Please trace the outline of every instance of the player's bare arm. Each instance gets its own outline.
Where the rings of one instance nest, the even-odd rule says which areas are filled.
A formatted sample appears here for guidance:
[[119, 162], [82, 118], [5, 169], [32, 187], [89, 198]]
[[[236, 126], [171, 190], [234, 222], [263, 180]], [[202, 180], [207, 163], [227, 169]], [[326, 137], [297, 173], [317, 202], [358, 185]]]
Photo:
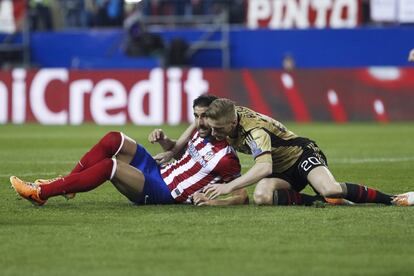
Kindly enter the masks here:
[[221, 184], [215, 184], [207, 186], [204, 191], [208, 196], [209, 199], [214, 199], [220, 195], [224, 195], [241, 188], [248, 186], [257, 182], [263, 178], [271, 174], [272, 172], [272, 163], [266, 163], [257, 163], [244, 174], [241, 176], [226, 184], [225, 183]]
[[248, 204], [249, 202], [249, 198], [246, 189], [242, 189], [236, 190], [230, 193], [230, 196], [226, 198], [220, 199], [209, 199], [206, 195], [206, 194], [201, 192], [197, 192], [193, 195], [193, 199], [194, 205], [199, 206], [216, 206], [237, 205]]
[[169, 150], [171, 150], [174, 154], [176, 154], [180, 152], [184, 149], [191, 137], [191, 135], [194, 131], [196, 128], [196, 124], [194, 123], [192, 123], [181, 135], [176, 142], [173, 148]]
[[148, 137], [148, 141], [153, 144], [155, 143], [159, 143], [163, 150], [166, 151], [170, 150], [175, 146], [176, 142], [176, 141], [169, 138], [162, 129], [154, 129], [149, 135]]
[[[186, 145], [190, 139], [192, 132], [196, 129], [196, 125], [193, 123], [182, 133], [178, 140], [174, 141], [174, 140], [169, 139], [163, 131], [156, 130], [151, 133], [149, 137], [149, 141], [157, 142], [167, 151], [158, 154], [153, 157], [159, 164], [163, 164], [169, 162], [173, 158], [180, 156]], [[162, 145], [160, 141], [162, 141]]]

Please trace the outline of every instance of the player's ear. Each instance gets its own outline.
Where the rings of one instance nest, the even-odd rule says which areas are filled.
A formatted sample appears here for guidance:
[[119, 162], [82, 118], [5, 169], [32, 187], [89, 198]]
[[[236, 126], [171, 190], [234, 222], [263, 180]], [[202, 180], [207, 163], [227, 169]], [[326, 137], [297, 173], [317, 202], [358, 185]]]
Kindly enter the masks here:
[[233, 128], [234, 127], [237, 125], [237, 118], [233, 119], [235, 120], [232, 120], [231, 124]]

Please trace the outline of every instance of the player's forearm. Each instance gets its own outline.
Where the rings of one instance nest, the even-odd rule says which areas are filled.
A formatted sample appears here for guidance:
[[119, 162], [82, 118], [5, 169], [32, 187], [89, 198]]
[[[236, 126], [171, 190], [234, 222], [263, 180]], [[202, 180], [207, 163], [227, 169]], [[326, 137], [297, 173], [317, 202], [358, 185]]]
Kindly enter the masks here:
[[173, 149], [176, 144], [176, 141], [169, 138], [165, 138], [167, 139], [161, 140], [158, 142], [164, 151], [168, 151], [172, 149]]
[[232, 181], [227, 184], [231, 186], [231, 191], [233, 191], [246, 187], [259, 181], [272, 173], [272, 164], [270, 163], [256, 163], [253, 167], [246, 172], [246, 173]]
[[249, 198], [246, 189], [240, 189], [231, 193], [231, 196], [228, 197], [223, 199], [218, 199], [210, 200], [208, 201], [208, 205], [214, 206], [218, 206], [237, 205], [248, 204], [249, 202]]
[[195, 124], [193, 123], [186, 129], [175, 143], [174, 145], [170, 150], [173, 152], [174, 156], [180, 154], [183, 150], [187, 144], [191, 137], [191, 135], [195, 128]]

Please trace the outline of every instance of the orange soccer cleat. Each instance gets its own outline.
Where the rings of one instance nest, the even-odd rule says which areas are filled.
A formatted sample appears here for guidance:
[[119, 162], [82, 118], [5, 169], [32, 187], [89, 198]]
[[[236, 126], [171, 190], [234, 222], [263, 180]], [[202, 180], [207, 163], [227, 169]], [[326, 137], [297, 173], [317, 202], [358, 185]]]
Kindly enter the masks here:
[[[58, 176], [58, 177], [50, 179], [38, 179], [33, 182], [37, 185], [47, 185], [55, 181], [63, 178], [62, 176]], [[68, 200], [73, 199], [76, 195], [76, 193], [69, 193], [61, 195], [64, 197]]]
[[348, 200], [341, 198], [331, 198], [325, 197], [324, 199], [326, 203], [330, 204], [331, 205], [354, 205], [354, 203]]
[[39, 193], [40, 195], [40, 187], [34, 183], [24, 181], [15, 176], [11, 176], [10, 179], [11, 184], [15, 191], [22, 197], [28, 200], [33, 204], [39, 206], [40, 206], [44, 205], [47, 201], [40, 198]]
[[410, 206], [414, 205], [414, 192], [407, 192], [407, 193], [396, 195], [392, 201], [393, 206], [394, 205], [401, 206]]

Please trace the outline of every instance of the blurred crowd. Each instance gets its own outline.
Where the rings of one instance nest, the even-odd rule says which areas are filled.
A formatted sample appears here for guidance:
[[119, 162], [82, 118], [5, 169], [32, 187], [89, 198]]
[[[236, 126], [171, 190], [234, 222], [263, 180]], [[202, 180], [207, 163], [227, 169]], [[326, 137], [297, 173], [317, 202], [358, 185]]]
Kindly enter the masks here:
[[[0, 0], [0, 30], [4, 28], [6, 20], [14, 16], [18, 30], [20, 27], [19, 22], [27, 5], [31, 30], [54, 30], [72, 28], [105, 27], [120, 27], [133, 18], [141, 18], [147, 16], [176, 16], [180, 18], [189, 18], [201, 15], [210, 15], [214, 17], [225, 14], [228, 23], [245, 25], [247, 18], [247, 9], [251, 0], [124, 0]], [[360, 7], [359, 13], [359, 21], [362, 25], [377, 24], [387, 24], [414, 23], [414, 0], [359, 0]], [[342, 2], [338, 0], [339, 4], [356, 2]], [[304, 1], [308, 5], [312, 2]], [[261, 13], [265, 13], [262, 8]], [[275, 3], [269, 0], [270, 3]]]
[[236, 24], [243, 24], [245, 17], [245, 0], [144, 0], [135, 3], [123, 0], [59, 0], [55, 1], [49, 0], [29, 0], [29, 11], [32, 30], [50, 30], [62, 28], [104, 27], [109, 27], [122, 26], [125, 20], [132, 16], [143, 15], [157, 16], [162, 15], [188, 16], [195, 15], [212, 15], [219, 14], [224, 11], [228, 12], [228, 17], [229, 23]]

